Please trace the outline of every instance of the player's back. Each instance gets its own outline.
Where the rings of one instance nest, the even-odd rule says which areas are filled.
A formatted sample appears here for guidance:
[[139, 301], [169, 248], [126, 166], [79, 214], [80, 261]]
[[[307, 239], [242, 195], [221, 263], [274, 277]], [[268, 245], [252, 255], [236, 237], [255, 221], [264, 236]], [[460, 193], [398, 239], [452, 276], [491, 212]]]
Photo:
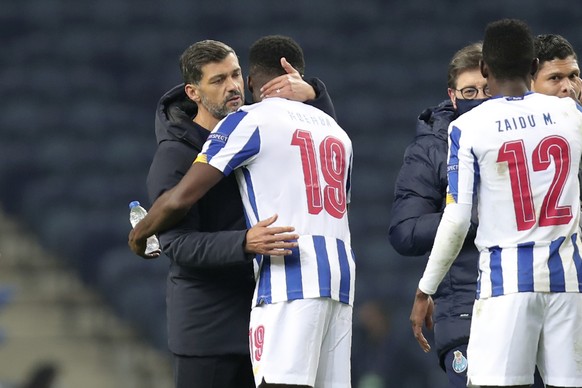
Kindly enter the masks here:
[[258, 258], [261, 269], [256, 296], [257, 303], [267, 303], [306, 298], [329, 297], [347, 304], [353, 302], [355, 269], [351, 246], [347, 212], [350, 193], [350, 174], [352, 158], [352, 146], [349, 137], [331, 117], [320, 110], [305, 104], [278, 98], [268, 98], [259, 103], [244, 107], [226, 118], [209, 137], [210, 143], [205, 152], [209, 163], [228, 174], [230, 170], [235, 169], [248, 223], [252, 225], [274, 214], [279, 216], [276, 225], [292, 225], [300, 236], [298, 248], [288, 257], [277, 256]]
[[[291, 257], [269, 257], [264, 259], [256, 296], [257, 300], [276, 301], [325, 296], [350, 304], [353, 299], [354, 265], [352, 256], [347, 211], [352, 150], [350, 139], [334, 120], [321, 111], [306, 104], [275, 98], [251, 106], [249, 112], [257, 122], [261, 144], [260, 151], [248, 165], [237, 171], [239, 184], [246, 185], [247, 200], [255, 203], [256, 215], [261, 218], [275, 213], [279, 214], [279, 224], [293, 225], [299, 235], [299, 247]], [[254, 193], [254, 201], [249, 193]]]
[[345, 239], [349, 239], [347, 224], [347, 204], [349, 200], [349, 179], [352, 151], [351, 141], [347, 135], [332, 118], [320, 110], [305, 104], [278, 98], [272, 98], [248, 107], [249, 118], [258, 128], [258, 136], [260, 143], [260, 150], [238, 173], [242, 184], [247, 186], [246, 195], [255, 195], [251, 198], [244, 199], [255, 202], [258, 219], [274, 213], [279, 213], [278, 224], [293, 225], [299, 234], [312, 234]]
[[[578, 226], [580, 214], [578, 171], [582, 152], [582, 115], [573, 100], [530, 93], [522, 97], [491, 99], [451, 124], [451, 138], [457, 140], [459, 156], [458, 177], [458, 201], [463, 204], [472, 194], [472, 186], [478, 182], [479, 223], [476, 244], [482, 252], [480, 267], [485, 282], [480, 286], [482, 294], [495, 294], [522, 291], [578, 290], [579, 282], [576, 267], [580, 267]], [[453, 154], [457, 145], [451, 145]]]

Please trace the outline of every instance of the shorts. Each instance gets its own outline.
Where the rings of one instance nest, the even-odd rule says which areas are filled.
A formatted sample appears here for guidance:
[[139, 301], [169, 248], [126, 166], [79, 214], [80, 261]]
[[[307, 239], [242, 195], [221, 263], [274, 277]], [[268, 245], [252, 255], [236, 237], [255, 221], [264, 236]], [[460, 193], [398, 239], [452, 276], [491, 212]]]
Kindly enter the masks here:
[[548, 385], [567, 387], [582, 387], [582, 308], [582, 293], [550, 293], [532, 292], [510, 294], [478, 300], [474, 303], [471, 331], [468, 348], [468, 378], [469, 386], [478, 385], [526, 385], [534, 383], [534, 374], [536, 363], [544, 382]]
[[303, 299], [262, 305], [254, 307], [251, 313], [249, 336], [251, 357], [256, 386], [264, 380], [272, 384], [306, 385], [321, 388], [342, 388], [349, 387], [351, 378], [350, 363], [352, 328], [352, 306], [327, 298], [318, 298], [314, 299]]

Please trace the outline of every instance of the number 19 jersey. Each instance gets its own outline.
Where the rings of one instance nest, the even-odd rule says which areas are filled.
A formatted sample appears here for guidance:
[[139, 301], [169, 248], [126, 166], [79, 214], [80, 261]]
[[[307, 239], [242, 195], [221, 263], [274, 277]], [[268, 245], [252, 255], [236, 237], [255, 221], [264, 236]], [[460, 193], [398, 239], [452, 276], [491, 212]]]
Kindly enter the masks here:
[[579, 219], [580, 215], [580, 196], [578, 174], [582, 148], [582, 114], [578, 105], [571, 98], [559, 98], [533, 93], [520, 97], [504, 97], [492, 98], [451, 123], [449, 130], [450, 143], [448, 168], [449, 184], [448, 201], [469, 204], [477, 187], [479, 225], [475, 242], [480, 251], [478, 297], [482, 298], [517, 292], [582, 292], [582, 261], [580, 255]]
[[254, 299], [254, 304], [273, 303], [297, 299], [326, 297], [351, 305], [354, 297], [355, 264], [351, 246], [347, 212], [347, 205], [350, 199], [350, 176], [352, 160], [352, 144], [348, 136], [330, 116], [312, 106], [279, 98], [268, 98], [259, 103], [244, 106], [221, 121], [210, 135], [196, 161], [208, 163], [227, 175], [235, 171], [244, 207], [247, 224], [252, 226], [262, 219], [278, 213], [277, 225], [292, 225], [299, 236], [298, 246], [289, 256], [261, 256], [256, 258], [257, 282]]

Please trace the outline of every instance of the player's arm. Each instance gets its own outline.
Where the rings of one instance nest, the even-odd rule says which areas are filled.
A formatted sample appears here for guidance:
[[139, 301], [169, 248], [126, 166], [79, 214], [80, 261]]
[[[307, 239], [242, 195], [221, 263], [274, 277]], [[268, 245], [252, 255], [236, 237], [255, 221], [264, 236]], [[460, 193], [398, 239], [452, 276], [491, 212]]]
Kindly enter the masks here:
[[422, 349], [427, 352], [431, 349], [422, 332], [423, 324], [426, 324], [428, 329], [432, 329], [432, 316], [433, 304], [430, 296], [436, 292], [437, 288], [461, 249], [470, 225], [471, 213], [471, 204], [462, 204], [452, 203], [446, 207], [436, 235], [435, 242], [424, 272], [417, 289], [410, 319], [414, 335]]
[[438, 227], [434, 245], [428, 260], [423, 276], [420, 281], [418, 287], [420, 291], [427, 295], [431, 295], [435, 293], [438, 286], [448, 271], [452, 263], [457, 256], [461, 248], [470, 225], [471, 213], [471, 204], [462, 204], [452, 203], [446, 206], [442, 219]]
[[130, 231], [128, 244], [134, 253], [147, 258], [145, 251], [147, 237], [160, 232], [174, 225], [183, 218], [193, 204], [197, 202], [203, 195], [223, 178], [222, 172], [206, 163], [194, 163], [182, 179], [179, 184], [172, 189], [166, 192], [155, 201], [146, 217], [141, 221]]
[[414, 335], [422, 349], [426, 352], [430, 350], [428, 343], [422, 332], [423, 323], [426, 323], [427, 328], [432, 328], [432, 300], [429, 295], [433, 295], [461, 249], [470, 226], [472, 206], [474, 177], [474, 158], [470, 145], [470, 140], [462, 137], [462, 133], [453, 121], [449, 127], [449, 139], [448, 174], [447, 204], [437, 230], [433, 247], [423, 275], [417, 289], [410, 319]]

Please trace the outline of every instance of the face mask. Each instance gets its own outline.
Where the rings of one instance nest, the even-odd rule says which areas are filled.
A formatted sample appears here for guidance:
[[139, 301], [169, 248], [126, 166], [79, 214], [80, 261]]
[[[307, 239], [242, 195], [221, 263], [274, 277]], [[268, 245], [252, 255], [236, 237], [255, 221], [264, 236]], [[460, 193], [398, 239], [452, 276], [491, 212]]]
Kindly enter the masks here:
[[470, 100], [464, 99], [456, 99], [456, 103], [457, 109], [458, 114], [461, 115], [469, 111], [475, 107], [479, 105], [485, 101], [489, 99], [487, 98], [485, 99], [474, 99]]

